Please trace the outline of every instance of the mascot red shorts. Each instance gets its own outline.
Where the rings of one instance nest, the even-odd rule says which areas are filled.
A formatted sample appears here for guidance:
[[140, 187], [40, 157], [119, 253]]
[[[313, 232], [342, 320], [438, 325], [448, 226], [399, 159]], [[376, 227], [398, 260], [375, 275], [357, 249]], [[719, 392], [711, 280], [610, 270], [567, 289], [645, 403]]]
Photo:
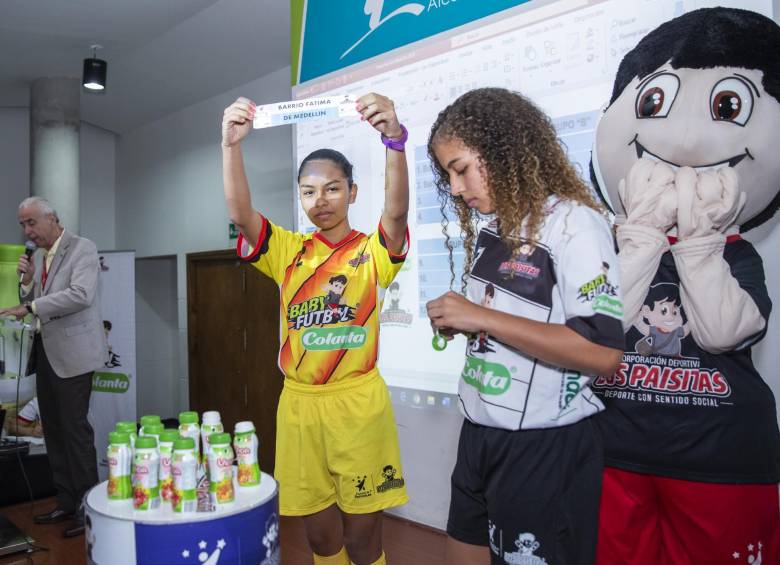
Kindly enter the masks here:
[[780, 564], [780, 508], [777, 485], [744, 485], [704, 483], [672, 479], [605, 468], [603, 479], [597, 559], [597, 565], [759, 565]]

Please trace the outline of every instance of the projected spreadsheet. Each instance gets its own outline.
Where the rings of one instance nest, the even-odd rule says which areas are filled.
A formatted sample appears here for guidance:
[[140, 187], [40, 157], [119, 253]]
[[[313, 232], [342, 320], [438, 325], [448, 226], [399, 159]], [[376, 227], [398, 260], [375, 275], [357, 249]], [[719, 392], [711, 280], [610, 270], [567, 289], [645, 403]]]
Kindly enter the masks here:
[[[771, 0], [712, 2], [685, 0], [560, 0], [556, 2], [532, 2], [389, 53], [293, 88], [295, 99], [338, 93], [360, 94], [375, 91], [393, 98], [400, 119], [410, 131], [406, 148], [410, 173], [410, 207], [409, 220], [412, 242], [408, 258], [397, 278], [390, 312], [387, 297], [383, 309], [387, 323], [382, 323], [379, 367], [388, 384], [408, 390], [430, 391], [450, 395], [456, 392], [466, 341], [460, 336], [442, 353], [432, 350], [430, 325], [425, 310], [425, 303], [450, 289], [450, 265], [441, 230], [441, 211], [427, 154], [427, 135], [439, 111], [463, 93], [478, 87], [495, 86], [516, 90], [531, 98], [549, 115], [568, 156], [587, 183], [591, 147], [598, 119], [610, 96], [615, 72], [622, 57], [650, 30], [676, 16], [699, 7], [722, 5], [744, 8], [771, 15]], [[359, 197], [349, 211], [353, 227], [368, 233], [375, 230], [382, 210], [384, 186], [384, 149], [373, 129], [358, 120], [338, 120], [297, 125], [294, 144], [298, 162], [312, 150], [327, 146], [342, 151], [354, 164]], [[456, 220], [451, 216], [450, 235], [458, 246], [454, 257], [456, 271], [453, 289], [459, 292], [463, 257]], [[297, 228], [303, 231], [315, 229], [297, 204]]]

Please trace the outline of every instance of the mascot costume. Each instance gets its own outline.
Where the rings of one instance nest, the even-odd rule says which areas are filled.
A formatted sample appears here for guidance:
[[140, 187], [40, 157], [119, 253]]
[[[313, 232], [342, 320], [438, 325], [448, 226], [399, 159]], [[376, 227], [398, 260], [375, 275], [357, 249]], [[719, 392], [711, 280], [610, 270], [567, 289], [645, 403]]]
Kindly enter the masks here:
[[750, 347], [764, 337], [771, 308], [760, 255], [739, 234], [770, 220], [780, 202], [780, 28], [771, 19], [745, 10], [716, 8], [695, 10], [666, 23], [649, 33], [620, 63], [610, 103], [598, 125], [592, 161], [592, 177], [606, 203], [615, 214], [625, 311], [626, 352], [616, 375], [598, 378], [593, 387], [608, 407], [597, 419], [605, 441], [606, 460], [600, 521], [598, 559], [599, 565], [780, 564], [778, 490], [780, 475], [780, 437], [773, 394], [752, 363]]

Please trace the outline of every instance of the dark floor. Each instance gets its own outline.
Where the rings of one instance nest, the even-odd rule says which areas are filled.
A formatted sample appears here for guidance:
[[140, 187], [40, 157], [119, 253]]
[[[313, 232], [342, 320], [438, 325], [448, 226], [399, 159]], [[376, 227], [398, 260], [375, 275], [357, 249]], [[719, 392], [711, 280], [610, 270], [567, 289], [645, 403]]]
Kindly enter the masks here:
[[[65, 539], [60, 535], [66, 524], [41, 526], [32, 524], [32, 515], [47, 512], [54, 506], [54, 499], [36, 501], [33, 512], [28, 503], [1, 508], [0, 512], [35, 540], [38, 546], [47, 547], [49, 551], [36, 552], [29, 557], [22, 555], [0, 557], [0, 565], [24, 565], [32, 563], [36, 565], [85, 565], [84, 537]], [[384, 545], [388, 561], [392, 565], [444, 565], [445, 534], [436, 530], [386, 515], [383, 529]], [[282, 565], [312, 565], [312, 559], [306, 540], [301, 519], [282, 517], [280, 527], [282, 555]]]

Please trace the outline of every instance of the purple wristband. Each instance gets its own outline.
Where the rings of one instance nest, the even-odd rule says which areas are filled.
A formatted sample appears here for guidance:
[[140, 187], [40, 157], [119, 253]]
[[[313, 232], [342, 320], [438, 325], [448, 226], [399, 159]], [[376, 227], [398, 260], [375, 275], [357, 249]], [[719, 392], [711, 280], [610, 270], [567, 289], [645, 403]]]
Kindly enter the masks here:
[[384, 145], [388, 148], [397, 151], [404, 151], [406, 141], [408, 140], [408, 132], [403, 124], [399, 124], [401, 128], [402, 132], [401, 138], [397, 139], [391, 139], [381, 133], [381, 140]]

